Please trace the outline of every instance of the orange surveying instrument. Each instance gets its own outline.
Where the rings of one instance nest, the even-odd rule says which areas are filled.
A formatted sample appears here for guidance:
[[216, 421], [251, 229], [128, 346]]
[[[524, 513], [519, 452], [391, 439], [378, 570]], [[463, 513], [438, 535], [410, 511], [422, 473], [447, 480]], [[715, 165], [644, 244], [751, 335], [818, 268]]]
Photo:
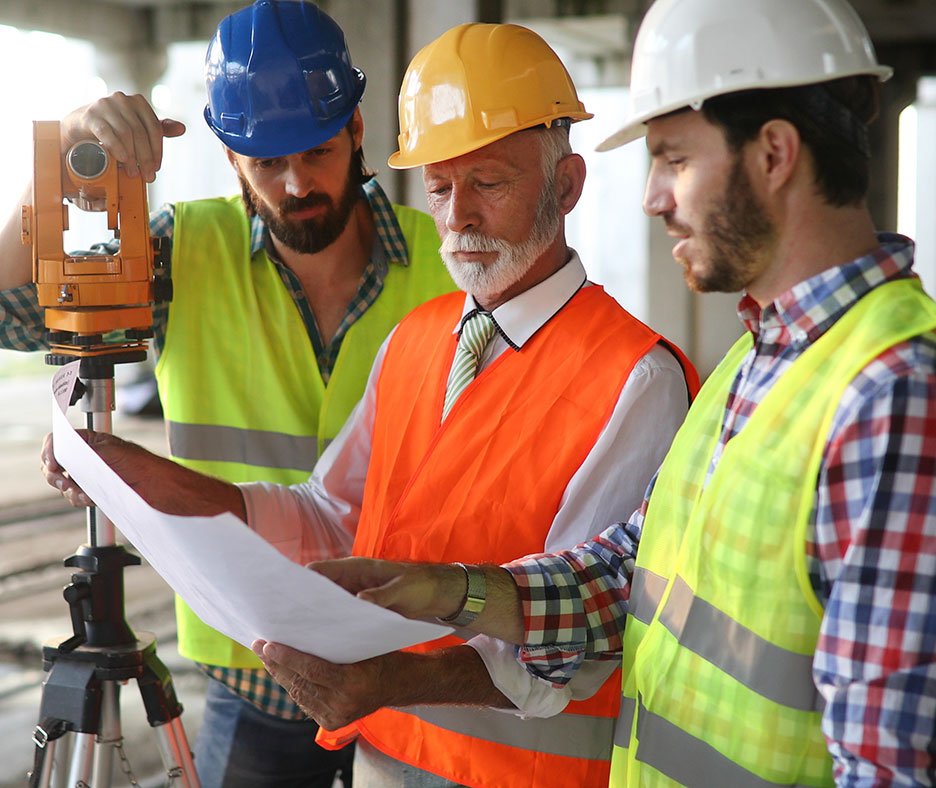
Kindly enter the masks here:
[[[33, 277], [44, 312], [50, 350], [45, 361], [55, 366], [77, 361], [79, 381], [71, 405], [81, 401], [88, 429], [111, 433], [114, 398], [114, 364], [144, 361], [152, 332], [153, 304], [171, 299], [171, 282], [164, 272], [161, 251], [150, 235], [145, 181], [139, 176], [131, 178], [97, 140], [81, 140], [62, 153], [59, 122], [34, 122], [34, 176], [31, 205], [22, 206], [22, 241], [32, 246]], [[43, 682], [39, 718], [32, 737], [36, 747], [30, 787], [77, 786], [109, 788], [116, 755], [127, 780], [137, 785], [123, 747], [120, 719], [119, 688], [132, 678], [137, 682], [160, 753], [168, 784], [196, 788], [199, 784], [181, 720], [182, 707], [176, 696], [169, 672], [157, 656], [155, 635], [147, 632], [134, 633], [125, 619], [123, 569], [142, 560], [115, 542], [115, 528], [108, 518], [92, 506], [87, 510], [88, 541], [64, 562], [74, 570], [63, 594], [69, 606], [73, 633], [43, 642]], [[83, 210], [106, 211], [108, 227], [120, 241], [119, 250], [111, 254], [65, 253], [63, 233], [68, 229], [68, 202]]]
[[[37, 286], [39, 303], [44, 309], [51, 351], [49, 363], [62, 364], [80, 357], [109, 356], [115, 363], [142, 360], [146, 352], [144, 341], [152, 335], [152, 304], [171, 299], [171, 280], [161, 275], [163, 262], [158, 240], [150, 238], [146, 185], [141, 177], [130, 178], [98, 141], [86, 140], [73, 144], [63, 156], [61, 150], [59, 121], [38, 121], [34, 123], [34, 176], [32, 205], [22, 207], [22, 242], [32, 245], [33, 279]], [[107, 211], [107, 226], [121, 242], [118, 254], [67, 254], [63, 248], [63, 232], [68, 229], [69, 201], [82, 210]], [[113, 332], [123, 331], [123, 337], [114, 338]]]

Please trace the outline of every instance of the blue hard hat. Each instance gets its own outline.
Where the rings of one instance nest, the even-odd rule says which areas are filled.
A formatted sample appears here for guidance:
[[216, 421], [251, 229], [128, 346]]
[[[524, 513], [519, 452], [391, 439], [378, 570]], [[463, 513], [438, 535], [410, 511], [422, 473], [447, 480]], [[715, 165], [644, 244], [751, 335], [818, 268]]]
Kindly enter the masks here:
[[308, 150], [335, 136], [351, 117], [364, 92], [365, 75], [352, 66], [344, 35], [338, 24], [311, 2], [303, 0], [258, 0], [253, 5], [240, 10], [222, 20], [205, 56], [208, 102], [203, 113], [210, 128], [225, 145], [236, 153], [258, 158], [284, 156]]

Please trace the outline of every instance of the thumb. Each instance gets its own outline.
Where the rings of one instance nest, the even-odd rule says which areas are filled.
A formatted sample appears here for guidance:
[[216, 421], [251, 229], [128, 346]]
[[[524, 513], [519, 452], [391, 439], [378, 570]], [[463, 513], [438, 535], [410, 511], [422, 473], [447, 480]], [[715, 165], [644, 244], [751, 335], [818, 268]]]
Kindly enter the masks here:
[[163, 137], [177, 137], [182, 135], [187, 130], [183, 122], [167, 118], [160, 121]]
[[382, 585], [369, 588], [361, 591], [357, 594], [359, 598], [395, 612], [409, 618], [419, 618], [429, 615], [435, 615], [429, 590], [416, 580], [404, 575], [395, 578]]

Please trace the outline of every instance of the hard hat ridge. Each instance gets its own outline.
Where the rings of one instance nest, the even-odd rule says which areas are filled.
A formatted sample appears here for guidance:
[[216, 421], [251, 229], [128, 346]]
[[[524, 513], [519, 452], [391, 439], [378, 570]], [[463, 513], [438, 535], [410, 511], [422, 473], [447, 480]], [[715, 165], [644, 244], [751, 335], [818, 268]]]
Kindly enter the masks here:
[[234, 152], [253, 157], [287, 156], [316, 146], [337, 134], [350, 118], [364, 93], [365, 77], [359, 69], [353, 67], [341, 28], [314, 4], [305, 0], [259, 0], [222, 20], [206, 54], [206, 82], [209, 97], [204, 113], [206, 122], [219, 139]]

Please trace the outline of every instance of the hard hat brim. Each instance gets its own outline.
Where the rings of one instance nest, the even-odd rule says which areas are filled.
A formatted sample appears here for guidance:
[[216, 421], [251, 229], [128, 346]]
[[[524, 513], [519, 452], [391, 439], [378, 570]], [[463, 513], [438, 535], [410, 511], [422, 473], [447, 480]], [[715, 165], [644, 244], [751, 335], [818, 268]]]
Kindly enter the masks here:
[[[767, 81], [744, 88], [728, 91], [714, 89], [695, 98], [691, 101], [683, 100], [671, 102], [628, 119], [621, 128], [602, 141], [594, 150], [600, 152], [606, 152], [622, 146], [646, 135], [648, 122], [654, 119], [685, 108], [700, 109], [705, 100], [730, 93], [754, 90], [804, 86], [810, 84], [818, 84], [819, 80], [812, 78], [800, 80], [781, 80]], [[876, 76], [880, 82], [887, 81], [893, 74], [893, 69], [888, 66], [878, 66], [871, 68], [865, 68], [849, 73], [835, 74], [834, 79], [863, 75]]]

